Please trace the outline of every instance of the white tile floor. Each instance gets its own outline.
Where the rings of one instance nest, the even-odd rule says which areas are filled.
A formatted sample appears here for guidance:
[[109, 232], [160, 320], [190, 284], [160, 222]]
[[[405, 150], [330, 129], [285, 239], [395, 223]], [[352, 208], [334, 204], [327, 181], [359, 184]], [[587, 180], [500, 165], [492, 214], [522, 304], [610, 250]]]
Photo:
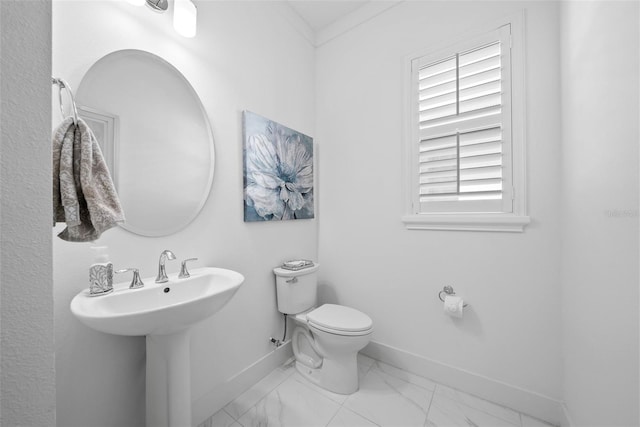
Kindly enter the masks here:
[[315, 386], [299, 374], [291, 364], [278, 368], [198, 427], [254, 427], [279, 426], [302, 427], [398, 427], [402, 426], [417, 427], [550, 427], [549, 425], [520, 413], [436, 383], [428, 379], [411, 374], [365, 356], [359, 355], [360, 390], [349, 396], [332, 393]]

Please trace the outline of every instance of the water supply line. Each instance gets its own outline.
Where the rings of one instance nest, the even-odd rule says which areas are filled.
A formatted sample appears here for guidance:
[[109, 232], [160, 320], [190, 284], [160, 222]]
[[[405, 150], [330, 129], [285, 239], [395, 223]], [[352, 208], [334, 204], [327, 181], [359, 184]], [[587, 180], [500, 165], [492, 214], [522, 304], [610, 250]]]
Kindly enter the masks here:
[[276, 348], [277, 348], [284, 344], [286, 340], [287, 328], [287, 314], [283, 312], [284, 324], [284, 332], [282, 340], [278, 340], [272, 337], [270, 338], [270, 342], [274, 344]]

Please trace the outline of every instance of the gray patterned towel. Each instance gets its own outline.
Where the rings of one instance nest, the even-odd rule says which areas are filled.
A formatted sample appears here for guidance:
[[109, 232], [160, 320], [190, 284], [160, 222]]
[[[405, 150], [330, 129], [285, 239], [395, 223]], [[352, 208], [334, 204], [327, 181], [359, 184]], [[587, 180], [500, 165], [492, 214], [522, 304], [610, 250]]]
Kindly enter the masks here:
[[94, 134], [81, 118], [75, 126], [72, 118], [66, 118], [54, 132], [52, 147], [53, 169], [53, 225], [57, 222], [66, 222], [67, 226], [58, 236], [63, 240], [77, 242], [95, 241], [105, 231], [125, 220], [124, 215], [108, 169]]

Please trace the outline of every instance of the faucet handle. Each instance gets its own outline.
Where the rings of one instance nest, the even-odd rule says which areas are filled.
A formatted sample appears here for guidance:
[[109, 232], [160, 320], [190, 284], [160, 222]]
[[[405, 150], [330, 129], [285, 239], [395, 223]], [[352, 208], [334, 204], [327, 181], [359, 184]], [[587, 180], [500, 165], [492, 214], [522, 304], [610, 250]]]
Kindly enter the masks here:
[[186, 278], [190, 277], [190, 274], [187, 269], [187, 262], [190, 261], [194, 261], [199, 259], [197, 258], [189, 258], [184, 260], [183, 260], [181, 264], [181, 270], [178, 276], [180, 278]]
[[143, 287], [144, 285], [143, 281], [140, 278], [139, 274], [139, 270], [135, 268], [126, 268], [124, 269], [116, 270], [115, 273], [122, 273], [130, 271], [133, 271], [133, 275], [131, 283], [129, 287], [129, 289], [135, 289]]

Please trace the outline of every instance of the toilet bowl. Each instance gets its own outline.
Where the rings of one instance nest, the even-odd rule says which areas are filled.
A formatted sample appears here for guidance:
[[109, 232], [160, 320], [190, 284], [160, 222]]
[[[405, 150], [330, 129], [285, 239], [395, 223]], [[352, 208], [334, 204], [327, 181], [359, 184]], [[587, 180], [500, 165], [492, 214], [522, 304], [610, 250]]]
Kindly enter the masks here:
[[311, 267], [295, 271], [279, 268], [273, 269], [276, 276], [278, 307], [280, 312], [290, 315], [297, 322], [292, 337], [292, 347], [296, 361], [295, 365], [300, 374], [319, 386], [330, 391], [341, 394], [351, 394], [358, 390], [357, 353], [367, 345], [373, 332], [373, 322], [369, 316], [353, 308], [335, 304], [324, 304], [317, 307], [316, 302], [317, 277], [318, 263]]
[[[358, 390], [358, 380], [357, 357], [358, 352], [367, 345], [373, 332], [372, 321], [367, 315], [349, 307], [331, 304], [326, 304], [303, 314], [297, 315], [295, 319], [298, 325], [294, 331], [292, 339], [292, 345], [296, 363], [296, 369], [305, 377], [319, 386], [333, 392], [341, 394], [351, 394]], [[306, 343], [314, 355], [308, 355], [302, 347]]]

